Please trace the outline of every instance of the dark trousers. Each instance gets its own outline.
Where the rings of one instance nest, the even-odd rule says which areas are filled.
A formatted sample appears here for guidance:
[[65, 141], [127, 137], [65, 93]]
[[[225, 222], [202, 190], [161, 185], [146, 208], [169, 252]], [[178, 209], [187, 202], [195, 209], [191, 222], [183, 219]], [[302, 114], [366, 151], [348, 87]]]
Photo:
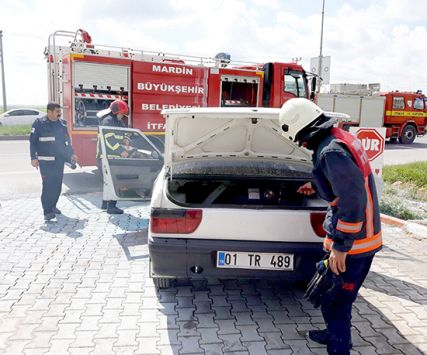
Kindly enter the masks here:
[[54, 208], [55, 208], [61, 193], [63, 177], [64, 169], [64, 161], [41, 161], [39, 166], [42, 179], [42, 191], [41, 200], [43, 209], [45, 214], [52, 213]]
[[343, 286], [337, 293], [332, 302], [326, 302], [320, 306], [327, 328], [329, 335], [329, 342], [327, 348], [328, 354], [345, 355], [350, 354], [351, 330], [351, 316], [352, 306], [357, 297], [358, 292], [364, 281], [369, 271], [374, 255], [356, 258], [347, 257], [346, 264], [346, 272], [341, 274], [344, 282]]

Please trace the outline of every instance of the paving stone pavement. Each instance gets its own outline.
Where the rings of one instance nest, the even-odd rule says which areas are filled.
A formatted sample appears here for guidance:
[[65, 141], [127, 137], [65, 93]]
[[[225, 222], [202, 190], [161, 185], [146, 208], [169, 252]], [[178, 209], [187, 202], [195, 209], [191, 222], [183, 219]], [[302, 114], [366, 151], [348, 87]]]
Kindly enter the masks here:
[[[148, 275], [148, 253], [147, 246], [148, 204], [123, 204], [127, 213], [120, 216], [109, 216], [96, 208], [101, 198], [99, 194], [61, 196], [60, 207], [64, 214], [57, 222], [43, 223], [39, 199], [31, 197], [2, 202], [0, 226], [0, 354], [255, 354], [326, 354], [325, 348], [308, 340], [304, 335], [308, 330], [323, 328], [321, 313], [304, 301], [302, 290], [289, 283], [260, 280], [210, 280], [206, 289], [190, 284], [181, 283], [169, 289], [157, 291]], [[395, 228], [384, 228], [385, 248], [375, 259], [371, 272], [355, 304], [353, 315], [353, 354], [427, 354], [427, 239], [412, 237]]]

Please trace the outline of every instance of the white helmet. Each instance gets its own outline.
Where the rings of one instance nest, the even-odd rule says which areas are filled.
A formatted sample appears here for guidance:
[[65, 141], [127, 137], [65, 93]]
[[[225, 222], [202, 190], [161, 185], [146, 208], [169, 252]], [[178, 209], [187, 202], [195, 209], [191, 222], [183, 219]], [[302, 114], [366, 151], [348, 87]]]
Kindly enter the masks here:
[[291, 141], [295, 141], [297, 134], [304, 128], [313, 122], [325, 112], [310, 100], [303, 98], [293, 98], [284, 103], [280, 111], [279, 120], [280, 126], [283, 131], [283, 136], [290, 139]]

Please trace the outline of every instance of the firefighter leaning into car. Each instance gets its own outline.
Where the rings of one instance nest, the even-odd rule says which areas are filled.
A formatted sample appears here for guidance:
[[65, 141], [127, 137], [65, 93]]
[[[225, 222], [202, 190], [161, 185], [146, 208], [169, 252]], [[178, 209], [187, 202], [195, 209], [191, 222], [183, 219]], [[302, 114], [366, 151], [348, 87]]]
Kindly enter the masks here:
[[[97, 115], [100, 121], [100, 126], [121, 127], [126, 127], [126, 125], [123, 121], [123, 118], [127, 116], [130, 111], [126, 102], [121, 100], [115, 100], [110, 105], [108, 109], [100, 111]], [[124, 136], [119, 133], [113, 132], [108, 132], [104, 135], [107, 158], [127, 158], [129, 154], [124, 147]], [[111, 200], [107, 201], [103, 199], [101, 208], [107, 211], [108, 214], [122, 214], [124, 211], [116, 206], [117, 201]], [[100, 140], [98, 140], [97, 159], [101, 158]]]
[[40, 170], [42, 178], [42, 189], [41, 200], [44, 213], [44, 219], [47, 221], [55, 218], [55, 215], [62, 213], [56, 206], [61, 192], [64, 168], [64, 162], [75, 164], [77, 159], [72, 148], [65, 121], [61, 120], [61, 106], [55, 103], [49, 103], [47, 106], [47, 115], [38, 119], [33, 123], [30, 136], [30, 148], [31, 162], [32, 166]]
[[280, 110], [280, 122], [284, 136], [313, 151], [313, 184], [307, 183], [299, 188], [298, 192], [307, 195], [316, 193], [330, 204], [324, 223], [324, 228], [327, 234], [323, 245], [328, 254], [328, 261], [331, 275], [339, 275], [341, 283], [337, 290], [322, 298], [320, 305], [327, 329], [311, 331], [307, 334], [313, 341], [327, 345], [328, 354], [350, 354], [351, 344], [351, 311], [358, 292], [368, 273], [374, 256], [382, 247], [381, 227], [378, 200], [374, 180], [366, 154], [359, 140], [346, 131], [333, 127], [335, 119], [328, 117], [319, 107], [309, 100], [297, 98], [286, 102]]

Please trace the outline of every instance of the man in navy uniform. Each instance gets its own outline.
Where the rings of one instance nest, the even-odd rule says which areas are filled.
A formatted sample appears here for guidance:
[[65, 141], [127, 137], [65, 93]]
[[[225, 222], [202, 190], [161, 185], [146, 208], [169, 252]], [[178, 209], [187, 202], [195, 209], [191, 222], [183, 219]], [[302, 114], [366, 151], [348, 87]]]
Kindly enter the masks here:
[[47, 106], [47, 115], [38, 119], [33, 123], [30, 136], [30, 145], [31, 165], [40, 171], [42, 178], [42, 191], [41, 200], [44, 213], [44, 219], [47, 221], [54, 219], [57, 214], [61, 214], [61, 212], [56, 206], [61, 192], [64, 167], [64, 162], [76, 163], [77, 159], [71, 144], [65, 121], [61, 120], [61, 106], [55, 103], [49, 103]]

